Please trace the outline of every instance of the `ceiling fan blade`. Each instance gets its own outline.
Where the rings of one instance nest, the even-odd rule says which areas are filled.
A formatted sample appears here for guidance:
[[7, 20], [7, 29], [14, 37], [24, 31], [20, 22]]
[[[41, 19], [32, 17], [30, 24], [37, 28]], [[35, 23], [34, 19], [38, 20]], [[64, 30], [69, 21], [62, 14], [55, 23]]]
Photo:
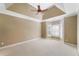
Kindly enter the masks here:
[[53, 5], [49, 7], [48, 8], [41, 11], [42, 12], [44, 12], [52, 8], [53, 6]]
[[40, 11], [43, 12], [44, 12], [48, 10], [49, 9], [45, 9], [45, 10]]

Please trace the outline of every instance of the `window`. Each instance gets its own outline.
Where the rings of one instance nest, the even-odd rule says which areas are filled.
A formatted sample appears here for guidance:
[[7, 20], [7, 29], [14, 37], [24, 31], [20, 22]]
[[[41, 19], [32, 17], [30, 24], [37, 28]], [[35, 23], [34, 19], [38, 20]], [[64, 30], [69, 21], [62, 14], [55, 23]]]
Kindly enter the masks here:
[[48, 35], [50, 36], [59, 37], [60, 35], [60, 24], [49, 24], [48, 27]]

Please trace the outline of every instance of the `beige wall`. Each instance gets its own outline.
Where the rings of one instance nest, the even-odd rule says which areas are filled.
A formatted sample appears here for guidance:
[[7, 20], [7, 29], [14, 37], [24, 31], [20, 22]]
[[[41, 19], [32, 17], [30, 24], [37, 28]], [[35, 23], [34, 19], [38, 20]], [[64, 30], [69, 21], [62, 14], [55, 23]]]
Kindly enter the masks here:
[[64, 12], [55, 6], [52, 7], [48, 9], [48, 10], [44, 12], [43, 19], [47, 19], [53, 17], [54, 17], [65, 14]]
[[47, 31], [46, 26], [47, 28], [46, 23], [47, 22], [42, 22], [41, 25], [41, 36], [42, 38], [46, 38], [47, 36]]
[[66, 17], [64, 21], [64, 41], [68, 43], [75, 44], [77, 44], [77, 16], [69, 16], [71, 17]]
[[12, 11], [23, 14], [24, 15], [30, 16], [34, 18], [38, 18], [36, 15], [37, 12], [33, 10], [37, 10], [36, 9], [27, 3], [16, 3], [12, 4], [9, 8], [6, 9]]
[[[17, 17], [12, 17], [13, 16], [3, 15], [3, 14], [0, 14], [0, 33], [1, 35], [0, 35], [0, 44], [1, 44], [1, 41], [5, 43], [5, 45], [10, 45], [10, 44], [13, 44], [18, 42], [25, 41], [25, 40], [29, 40], [34, 38], [37, 38], [40, 37], [40, 23], [37, 22], [33, 22], [34, 21], [26, 20], [21, 18], [17, 18]], [[2, 31], [6, 31], [7, 33], [5, 35], [3, 34], [3, 35], [1, 33]], [[3, 28], [3, 29], [2, 28]], [[2, 30], [1, 29], [2, 29]]]

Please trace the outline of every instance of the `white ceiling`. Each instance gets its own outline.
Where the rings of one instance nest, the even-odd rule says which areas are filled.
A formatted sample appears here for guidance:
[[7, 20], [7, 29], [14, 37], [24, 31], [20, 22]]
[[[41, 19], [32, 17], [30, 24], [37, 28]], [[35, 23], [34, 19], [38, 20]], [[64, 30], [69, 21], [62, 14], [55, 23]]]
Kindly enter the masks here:
[[36, 8], [37, 8], [37, 5], [41, 5], [40, 6], [42, 10], [49, 8], [49, 7], [54, 5], [54, 3], [28, 3], [31, 5]]

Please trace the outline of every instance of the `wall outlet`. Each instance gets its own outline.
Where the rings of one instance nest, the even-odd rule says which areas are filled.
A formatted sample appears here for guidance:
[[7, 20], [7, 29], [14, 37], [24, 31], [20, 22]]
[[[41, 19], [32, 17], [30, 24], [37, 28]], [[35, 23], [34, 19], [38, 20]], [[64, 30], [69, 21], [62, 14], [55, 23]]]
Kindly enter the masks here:
[[4, 45], [4, 42], [1, 42], [1, 45]]

